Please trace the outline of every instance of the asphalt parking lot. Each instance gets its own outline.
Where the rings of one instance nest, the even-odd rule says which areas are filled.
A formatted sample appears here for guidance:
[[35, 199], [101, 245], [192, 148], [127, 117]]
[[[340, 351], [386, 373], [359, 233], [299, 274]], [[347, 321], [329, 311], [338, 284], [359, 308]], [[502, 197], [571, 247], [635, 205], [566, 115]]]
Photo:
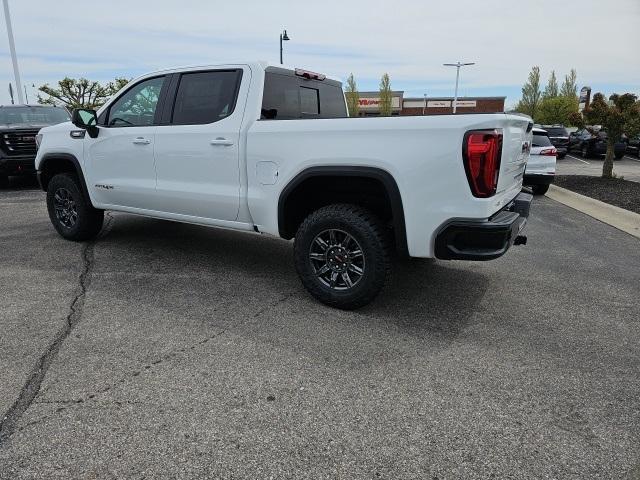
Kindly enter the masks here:
[[49, 224], [42, 192], [26, 189], [0, 192], [0, 376], [0, 412], [7, 412], [0, 435], [0, 479], [55, 478], [422, 478], [640, 478], [640, 242], [633, 237], [546, 198], [536, 199], [528, 230], [529, 243], [490, 263], [406, 260], [396, 267], [390, 285], [373, 305], [356, 312], [336, 311], [318, 304], [303, 291], [293, 268], [291, 244], [280, 240], [115, 214], [98, 242], [77, 245], [60, 239]]
[[[601, 176], [604, 156], [583, 159], [579, 154], [572, 152], [562, 159], [557, 160], [556, 169], [556, 175], [578, 175]], [[640, 158], [628, 154], [619, 160], [614, 160], [614, 174], [624, 177], [625, 180], [640, 182]]]

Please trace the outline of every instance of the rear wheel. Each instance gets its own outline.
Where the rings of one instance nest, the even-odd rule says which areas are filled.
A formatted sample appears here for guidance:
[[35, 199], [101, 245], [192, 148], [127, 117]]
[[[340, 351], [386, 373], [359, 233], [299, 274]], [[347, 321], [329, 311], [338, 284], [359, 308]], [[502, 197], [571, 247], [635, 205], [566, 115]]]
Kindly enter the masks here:
[[9, 180], [7, 175], [5, 174], [0, 174], [0, 188], [4, 189], [9, 187]]
[[623, 159], [624, 153], [617, 153], [619, 154], [615, 154], [614, 157], [616, 160], [620, 160], [622, 157]]
[[47, 206], [50, 219], [54, 227], [63, 238], [75, 241], [83, 241], [93, 239], [102, 229], [104, 211], [93, 208], [89, 201], [82, 193], [78, 179], [74, 174], [63, 173], [54, 176], [49, 182], [47, 188]]
[[389, 270], [389, 250], [384, 227], [378, 218], [371, 212], [358, 206], [345, 204], [336, 204], [321, 208], [308, 216], [301, 225], [296, 234], [294, 248], [295, 265], [302, 282], [307, 291], [322, 303], [341, 309], [355, 309], [370, 303], [384, 286]]
[[549, 185], [532, 185], [532, 190], [535, 195], [542, 195], [546, 194], [549, 189]]

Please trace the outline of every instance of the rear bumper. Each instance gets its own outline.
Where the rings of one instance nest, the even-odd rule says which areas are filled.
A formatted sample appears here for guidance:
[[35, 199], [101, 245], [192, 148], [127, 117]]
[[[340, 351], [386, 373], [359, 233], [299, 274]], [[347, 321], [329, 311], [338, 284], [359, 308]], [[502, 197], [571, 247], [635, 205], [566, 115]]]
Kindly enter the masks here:
[[0, 174], [5, 175], [14, 176], [34, 174], [36, 172], [35, 167], [35, 158], [30, 156], [26, 157], [0, 157]]
[[555, 175], [551, 174], [524, 174], [523, 185], [548, 185], [554, 182]]
[[525, 227], [533, 196], [526, 193], [520, 193], [504, 208], [486, 220], [453, 220], [443, 225], [436, 237], [435, 244], [435, 258], [442, 259], [472, 260], [479, 261], [495, 259], [503, 255], [513, 244], [520, 233]]

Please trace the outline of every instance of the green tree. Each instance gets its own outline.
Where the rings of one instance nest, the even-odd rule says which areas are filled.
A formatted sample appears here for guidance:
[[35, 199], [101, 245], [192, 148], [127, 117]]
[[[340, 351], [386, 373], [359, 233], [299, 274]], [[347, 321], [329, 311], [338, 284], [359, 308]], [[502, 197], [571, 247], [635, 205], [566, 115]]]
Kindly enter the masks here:
[[38, 93], [38, 103], [52, 105], [64, 106], [69, 109], [80, 108], [86, 108], [95, 109], [101, 106], [114, 94], [130, 81], [124, 78], [117, 78], [113, 81], [103, 85], [96, 81], [91, 81], [85, 78], [74, 79], [67, 77], [59, 81], [57, 87], [53, 87], [48, 84], [41, 85], [38, 89], [44, 96]]
[[386, 73], [384, 73], [381, 79], [380, 85], [379, 102], [380, 100], [379, 106], [380, 116], [391, 116], [392, 112], [392, 92], [391, 88], [389, 75]]
[[640, 105], [637, 101], [638, 96], [628, 93], [622, 95], [614, 94], [609, 97], [610, 103], [607, 101], [602, 93], [596, 93], [593, 97], [592, 101], [588, 108], [584, 110], [583, 114], [587, 123], [594, 125], [601, 125], [607, 133], [607, 149], [602, 174], [602, 178], [612, 178], [613, 172], [614, 145], [619, 141], [623, 134], [633, 136], [640, 132]]
[[569, 74], [566, 75], [560, 90], [560, 95], [565, 97], [577, 99], [577, 74], [575, 69], [571, 69]]
[[540, 83], [540, 69], [538, 66], [534, 66], [529, 74], [527, 81], [522, 88], [522, 97], [515, 109], [519, 112], [526, 114], [533, 118], [535, 118], [538, 109], [540, 105], [541, 98]]
[[559, 93], [558, 83], [556, 78], [555, 71], [552, 70], [547, 84], [543, 93], [543, 100], [557, 97]]
[[352, 73], [348, 77], [346, 86], [345, 93], [349, 115], [351, 117], [357, 117], [359, 114], [359, 94], [357, 88], [356, 82]]
[[569, 125], [571, 113], [578, 111], [578, 104], [577, 100], [560, 96], [548, 97], [542, 100], [534, 118], [536, 123], [547, 124], [558, 124]]

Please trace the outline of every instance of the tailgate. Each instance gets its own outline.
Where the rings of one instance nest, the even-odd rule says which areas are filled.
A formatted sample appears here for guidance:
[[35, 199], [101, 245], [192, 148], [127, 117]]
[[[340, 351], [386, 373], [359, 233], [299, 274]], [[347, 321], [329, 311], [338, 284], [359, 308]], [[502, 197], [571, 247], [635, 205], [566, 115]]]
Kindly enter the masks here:
[[496, 195], [502, 195], [507, 196], [512, 193], [514, 197], [520, 190], [522, 186], [523, 177], [531, 146], [532, 136], [532, 129], [533, 123], [529, 118], [516, 115], [505, 115], [505, 123], [503, 127], [503, 139], [501, 163]]

